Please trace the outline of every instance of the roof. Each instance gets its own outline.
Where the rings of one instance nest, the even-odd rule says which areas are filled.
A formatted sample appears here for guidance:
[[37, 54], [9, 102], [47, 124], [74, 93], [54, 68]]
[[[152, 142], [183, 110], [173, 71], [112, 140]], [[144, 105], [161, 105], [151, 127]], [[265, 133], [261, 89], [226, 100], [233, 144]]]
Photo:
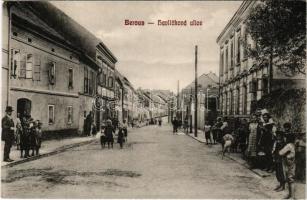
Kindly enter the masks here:
[[[54, 6], [50, 3], [46, 1], [36, 1], [34, 2], [28, 1], [24, 2], [12, 2], [14, 5], [23, 6], [35, 14], [29, 14], [29, 12], [26, 13], [26, 19], [30, 22], [40, 26], [49, 31], [56, 36], [63, 39], [67, 42], [71, 44], [79, 51], [85, 54], [91, 58], [91, 59], [96, 60], [96, 48], [100, 47], [102, 49], [106, 52], [106, 56], [113, 62], [116, 63], [117, 61], [116, 57], [112, 53], [106, 46], [103, 42], [82, 26], [59, 9]], [[24, 12], [24, 10], [21, 11]]]
[[[208, 87], [209, 85], [214, 87], [218, 87], [219, 80], [218, 76], [214, 73], [211, 72], [207, 74], [202, 74], [202, 75], [198, 77], [198, 85], [201, 85], [201, 88], [204, 89]], [[190, 92], [191, 88], [193, 91], [195, 87], [195, 83], [193, 80], [193, 82], [186, 86], [183, 90], [189, 90]]]

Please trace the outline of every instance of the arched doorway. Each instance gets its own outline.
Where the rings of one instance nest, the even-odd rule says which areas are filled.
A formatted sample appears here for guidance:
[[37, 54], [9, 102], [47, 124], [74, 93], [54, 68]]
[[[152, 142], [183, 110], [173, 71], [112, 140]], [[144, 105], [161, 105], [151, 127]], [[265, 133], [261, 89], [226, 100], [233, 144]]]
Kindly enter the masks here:
[[31, 100], [25, 98], [21, 98], [17, 100], [17, 113], [21, 114], [20, 115], [20, 117], [22, 117], [26, 115], [31, 115]]

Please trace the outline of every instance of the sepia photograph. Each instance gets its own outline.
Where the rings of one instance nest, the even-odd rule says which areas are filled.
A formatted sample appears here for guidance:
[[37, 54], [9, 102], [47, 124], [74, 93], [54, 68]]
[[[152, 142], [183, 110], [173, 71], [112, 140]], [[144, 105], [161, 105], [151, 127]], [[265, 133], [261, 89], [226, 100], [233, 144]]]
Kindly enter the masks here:
[[176, 1], [40, 1], [2, 1], [1, 110], [1, 198], [6, 199], [306, 199], [306, 0]]

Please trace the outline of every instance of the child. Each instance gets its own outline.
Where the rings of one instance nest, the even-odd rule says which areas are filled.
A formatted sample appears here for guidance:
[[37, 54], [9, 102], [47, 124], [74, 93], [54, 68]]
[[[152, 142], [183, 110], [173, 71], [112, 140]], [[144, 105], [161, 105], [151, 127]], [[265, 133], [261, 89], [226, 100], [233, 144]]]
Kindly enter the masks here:
[[106, 143], [105, 129], [104, 128], [106, 127], [102, 126], [101, 127], [101, 134], [100, 139], [101, 147], [104, 148]]
[[289, 194], [285, 197], [285, 199], [294, 198], [294, 185], [295, 165], [295, 144], [294, 146], [295, 139], [294, 135], [288, 133], [287, 137], [286, 138], [286, 142], [287, 144], [279, 151], [279, 155], [282, 156], [283, 161], [283, 165], [287, 183], [288, 183]]
[[277, 131], [276, 134], [276, 139], [273, 146], [273, 152], [272, 150], [273, 158], [274, 162], [276, 171], [276, 177], [279, 183], [279, 184], [274, 190], [278, 192], [281, 191], [283, 191], [285, 188], [285, 180], [283, 166], [282, 162], [282, 158], [279, 154], [279, 151], [285, 146], [284, 135], [283, 137], [283, 132], [279, 131]]
[[207, 146], [210, 140], [210, 144], [212, 144], [211, 137], [211, 124], [210, 126], [208, 121], [206, 121], [204, 128], [206, 142]]
[[230, 148], [234, 142], [234, 138], [231, 134], [227, 134], [223, 136], [222, 141], [222, 159], [223, 159], [225, 152], [228, 151], [229, 153]]
[[39, 152], [40, 147], [41, 149], [42, 135], [43, 137], [42, 132], [41, 128], [42, 124], [38, 119], [36, 122], [35, 136], [35, 140], [36, 146], [35, 144], [36, 155], [40, 155]]

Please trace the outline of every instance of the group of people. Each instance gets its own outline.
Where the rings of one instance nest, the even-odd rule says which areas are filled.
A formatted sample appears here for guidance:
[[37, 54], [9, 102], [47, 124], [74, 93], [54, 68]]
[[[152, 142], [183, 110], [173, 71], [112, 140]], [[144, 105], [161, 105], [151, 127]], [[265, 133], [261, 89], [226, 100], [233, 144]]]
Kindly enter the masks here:
[[[4, 152], [3, 161], [10, 162], [14, 161], [10, 157], [10, 153], [12, 145], [16, 143], [18, 151], [20, 149], [20, 157], [25, 158], [36, 155], [39, 155], [39, 151], [41, 146], [43, 136], [42, 129], [42, 124], [39, 120], [35, 120], [29, 115], [25, 113], [22, 117], [18, 112], [17, 115], [16, 126], [12, 118], [12, 112], [14, 111], [11, 106], [7, 106], [5, 111], [6, 115], [2, 119], [2, 139], [5, 143], [4, 148]], [[31, 149], [33, 151], [30, 153]]]
[[117, 143], [119, 143], [121, 149], [123, 148], [123, 144], [126, 142], [127, 142], [128, 137], [128, 133], [126, 120], [123, 120], [123, 123], [119, 123], [117, 127], [113, 125], [111, 120], [109, 118], [106, 122], [106, 126], [102, 126], [101, 129], [101, 133], [100, 140], [102, 148], [104, 148], [106, 144], [108, 145], [108, 149], [111, 148], [113, 148], [114, 139], [117, 128], [118, 130], [117, 139]]
[[222, 144], [222, 152], [224, 156], [226, 150], [231, 150], [236, 151], [240, 149], [242, 153], [252, 168], [260, 168], [269, 172], [276, 171], [276, 177], [279, 183], [275, 190], [276, 191], [281, 191], [285, 189], [285, 184], [288, 183], [288, 188], [289, 192], [286, 198], [292, 198], [293, 196], [294, 185], [293, 185], [295, 174], [301, 173], [299, 174], [305, 178], [305, 138], [296, 136], [292, 131], [292, 124], [289, 122], [284, 123], [282, 128], [277, 128], [276, 124], [266, 109], [258, 111], [251, 115], [249, 124], [246, 119], [241, 120], [237, 119], [234, 121], [234, 125], [231, 129], [227, 119], [218, 118], [212, 127], [207, 121], [204, 127], [204, 131], [207, 144], [215, 144], [218, 142]]

